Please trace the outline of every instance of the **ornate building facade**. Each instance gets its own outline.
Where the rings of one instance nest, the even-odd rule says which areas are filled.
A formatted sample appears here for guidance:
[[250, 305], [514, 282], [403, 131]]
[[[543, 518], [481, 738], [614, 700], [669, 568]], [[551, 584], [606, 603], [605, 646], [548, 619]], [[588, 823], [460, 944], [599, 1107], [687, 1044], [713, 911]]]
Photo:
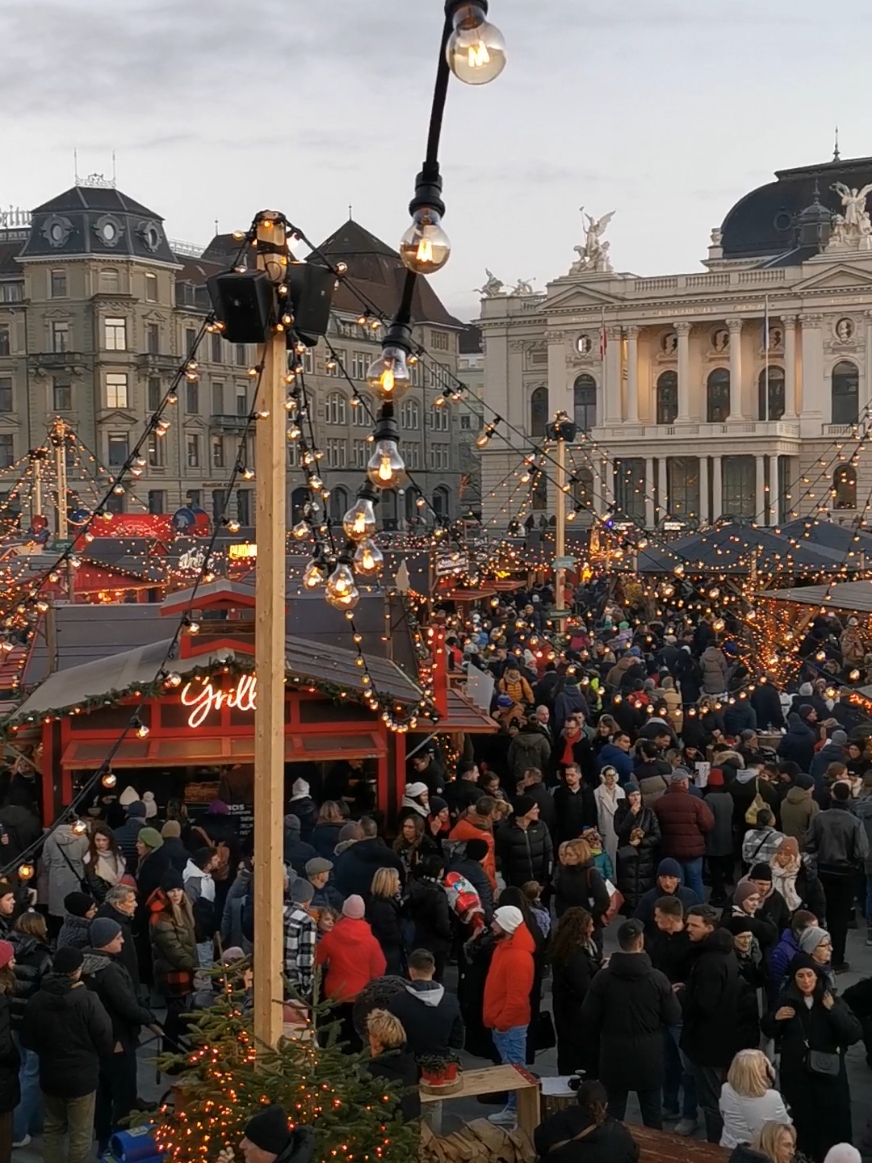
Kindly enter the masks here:
[[[872, 468], [859, 449], [872, 402], [872, 228], [865, 204], [872, 187], [872, 159], [836, 160], [778, 173], [775, 181], [741, 198], [712, 235], [704, 272], [647, 278], [612, 271], [603, 234], [611, 215], [590, 224], [569, 273], [550, 282], [544, 294], [505, 294], [496, 278], [485, 284], [480, 323], [485, 339], [485, 397], [489, 406], [523, 432], [527, 449], [541, 443], [547, 422], [562, 409], [578, 424], [579, 436], [568, 456], [579, 519], [611, 510], [651, 529], [666, 522], [694, 527], [728, 515], [774, 525], [794, 513], [825, 512], [843, 522], [859, 516], [872, 492]], [[520, 459], [496, 438], [481, 456], [485, 520], [490, 517], [488, 498]], [[534, 520], [553, 513], [555, 486], [539, 483], [532, 501]]]
[[[205, 279], [227, 268], [240, 247], [229, 235], [218, 235], [204, 251], [168, 240], [161, 217], [105, 182], [88, 180], [31, 211], [0, 216], [0, 470], [43, 443], [53, 418], [62, 417], [108, 469], [122, 465], [193, 344], [210, 308]], [[325, 256], [348, 267], [348, 279], [336, 291], [327, 339], [338, 357], [333, 361], [324, 340], [306, 354], [306, 381], [315, 402], [315, 437], [323, 455], [320, 472], [331, 491], [331, 513], [340, 519], [363, 479], [373, 421], [353, 397], [368, 401], [365, 374], [384, 334], [376, 313], [391, 316], [398, 302], [404, 270], [396, 252], [351, 220], [320, 245]], [[207, 334], [197, 349], [199, 380], [181, 384], [177, 412], [167, 436], [151, 438], [141, 477], [109, 507], [171, 512], [186, 502], [222, 513], [226, 486], [252, 406], [254, 347], [228, 344], [219, 334]], [[403, 494], [385, 494], [379, 515], [388, 529], [428, 521], [429, 510], [415, 505], [420, 491], [440, 516], [457, 516], [478, 426], [465, 407], [437, 407], [434, 402], [458, 372], [458, 341], [463, 325], [448, 313], [425, 279], [420, 279], [413, 312], [415, 340], [429, 353], [414, 367], [415, 387], [400, 406], [401, 446], [416, 487]], [[288, 442], [288, 520], [299, 512], [306, 491], [295, 444]], [[230, 514], [248, 527], [254, 520], [253, 486], [236, 489]], [[242, 456], [256, 470], [252, 446]]]

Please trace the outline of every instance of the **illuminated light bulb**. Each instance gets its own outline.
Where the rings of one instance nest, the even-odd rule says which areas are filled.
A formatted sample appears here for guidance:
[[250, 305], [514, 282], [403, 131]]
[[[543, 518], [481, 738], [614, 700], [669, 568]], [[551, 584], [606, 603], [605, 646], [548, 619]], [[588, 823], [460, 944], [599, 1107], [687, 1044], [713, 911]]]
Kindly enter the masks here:
[[448, 261], [451, 251], [450, 240], [441, 225], [441, 214], [433, 207], [421, 206], [414, 211], [411, 225], [401, 238], [399, 248], [401, 259], [406, 267], [417, 274], [428, 275], [440, 270]]
[[291, 531], [294, 538], [298, 540], [304, 539], [310, 534], [309, 526], [306, 521], [301, 521], [294, 525]]
[[363, 541], [357, 546], [353, 558], [354, 572], [365, 578], [377, 577], [381, 574], [384, 564], [384, 558], [382, 552], [373, 541], [368, 539]]
[[286, 434], [288, 441], [296, 441], [301, 437], [302, 431], [298, 424], [293, 423], [286, 429]]
[[101, 782], [103, 787], [111, 789], [116, 786], [117, 778], [113, 772], [107, 772], [102, 778]]
[[235, 519], [231, 519], [227, 521], [227, 528], [229, 532], [234, 533], [238, 533], [241, 527], [239, 522]]
[[489, 83], [501, 73], [506, 64], [505, 41], [498, 29], [485, 19], [486, 9], [479, 3], [472, 2], [458, 7], [453, 16], [454, 27], [446, 46], [446, 59], [451, 70], [460, 81], [473, 85]]
[[140, 722], [135, 726], [135, 733], [138, 738], [146, 738], [150, 732], [150, 728], [145, 724]]
[[308, 479], [308, 485], [311, 490], [317, 492], [323, 488], [323, 481], [317, 474], [313, 474]]
[[575, 520], [577, 515], [576, 510], [571, 510], [566, 513], [565, 518], [567, 522], [571, 522]]
[[344, 515], [342, 524], [345, 535], [349, 538], [356, 541], [372, 536], [376, 529], [377, 523], [372, 500], [362, 496]]
[[40, 613], [44, 613], [48, 611], [49, 607], [48, 603], [43, 600], [38, 600], [36, 603], [36, 608]]
[[309, 563], [304, 572], [302, 578], [302, 583], [305, 588], [313, 592], [325, 583], [326, 573], [320, 562], [314, 560]]
[[381, 355], [372, 361], [367, 370], [367, 384], [385, 400], [397, 400], [405, 396], [412, 386], [411, 378], [406, 361], [406, 353], [402, 348], [391, 345], [383, 347]]
[[23, 863], [18, 867], [18, 876], [20, 881], [25, 881], [30, 880], [34, 876], [35, 870], [33, 864]]
[[254, 479], [255, 475], [254, 469], [250, 467], [246, 467], [241, 470], [241, 475], [244, 480], [248, 481]]
[[178, 673], [172, 672], [167, 676], [166, 685], [170, 687], [177, 687], [181, 685], [182, 679]]
[[389, 438], [383, 438], [376, 441], [374, 450], [367, 466], [367, 476], [371, 483], [380, 489], [392, 489], [405, 487], [408, 481], [405, 465], [399, 453], [396, 440]]
[[417, 508], [422, 509], [426, 507], [427, 503], [426, 497], [422, 496], [418, 496], [415, 502]]
[[713, 628], [716, 632], [720, 632], [724, 629], [725, 623], [723, 619], [719, 618], [712, 623]]
[[71, 829], [75, 835], [82, 835], [86, 833], [87, 827], [85, 821], [78, 819], [73, 822]]
[[194, 635], [198, 634], [200, 630], [200, 626], [198, 622], [194, 621], [189, 621], [186, 627], [188, 634]]
[[855, 668], [850, 671], [848, 675], [849, 681], [854, 682], [858, 681], [860, 677], [860, 671]]
[[352, 569], [346, 560], [341, 559], [326, 581], [326, 599], [335, 608], [345, 610], [353, 609], [359, 601], [359, 592], [356, 586]]

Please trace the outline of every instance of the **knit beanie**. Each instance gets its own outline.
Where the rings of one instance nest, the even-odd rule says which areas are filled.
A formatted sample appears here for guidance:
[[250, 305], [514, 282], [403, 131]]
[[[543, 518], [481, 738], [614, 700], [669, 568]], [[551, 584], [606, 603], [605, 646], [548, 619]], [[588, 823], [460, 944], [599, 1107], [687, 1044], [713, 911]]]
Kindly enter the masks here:
[[140, 802], [138, 792], [131, 786], [129, 785], [120, 793], [118, 802], [123, 807], [128, 809], [135, 802]]
[[291, 1137], [286, 1113], [280, 1105], [270, 1105], [250, 1119], [244, 1129], [244, 1138], [262, 1151], [279, 1156], [286, 1148]]
[[63, 946], [55, 952], [53, 959], [53, 972], [62, 975], [70, 975], [82, 966], [84, 959], [82, 950], [72, 946]]
[[522, 817], [526, 815], [537, 806], [537, 801], [532, 797], [528, 795], [520, 795], [515, 802], [515, 813], [516, 817]]
[[4, 940], [0, 940], [0, 969], [5, 968], [13, 958], [15, 953], [15, 949], [11, 942]]
[[489, 850], [487, 842], [482, 839], [473, 838], [466, 842], [465, 853], [467, 859], [474, 861], [479, 862], [487, 857]]
[[147, 826], [138, 831], [137, 839], [153, 851], [163, 846], [163, 838], [157, 830], [151, 827]]
[[146, 818], [146, 806], [142, 801], [137, 799], [126, 805], [125, 809], [128, 817], [142, 819]]
[[523, 922], [523, 915], [518, 907], [512, 906], [502, 906], [495, 911], [494, 915], [494, 919], [501, 929], [508, 934], [513, 934], [520, 926]]
[[803, 790], [810, 790], [814, 788], [814, 779], [809, 773], [799, 772], [794, 779], [794, 786]]
[[168, 820], [161, 828], [161, 835], [164, 839], [181, 837], [181, 828], [180, 823], [176, 820]]
[[89, 940], [92, 947], [97, 950], [103, 949], [112, 942], [122, 930], [119, 923], [107, 917], [97, 917], [89, 927]]
[[151, 819], [157, 816], [157, 805], [155, 800], [154, 793], [150, 791], [146, 791], [141, 798], [145, 806], [145, 814], [147, 819]]
[[733, 899], [734, 905], [740, 906], [751, 897], [756, 895], [759, 896], [759, 891], [757, 887], [748, 881], [740, 881], [734, 892]]
[[87, 894], [79, 891], [75, 891], [66, 895], [64, 899], [64, 908], [68, 914], [84, 919], [88, 911], [95, 903], [93, 899]]
[[164, 872], [160, 882], [160, 887], [163, 892], [167, 893], [172, 890], [179, 889], [183, 889], [184, 885], [181, 874], [174, 868], [169, 868]]
[[800, 933], [798, 939], [799, 949], [810, 956], [818, 947], [822, 942], [829, 939], [829, 933], [825, 930], [816, 926], [810, 926]]
[[837, 729], [832, 735], [830, 741], [835, 745], [844, 747], [848, 742], [846, 731]]
[[773, 878], [771, 866], [767, 863], [761, 862], [754, 865], [750, 870], [748, 874], [748, 879], [752, 881], [772, 881]]
[[302, 878], [298, 878], [290, 885], [290, 899], [293, 904], [300, 905], [305, 905], [310, 904], [314, 896], [314, 887], [309, 880]]
[[362, 919], [365, 914], [365, 905], [362, 897], [354, 893], [346, 899], [343, 905], [342, 912], [345, 917], [353, 919]]
[[676, 878], [681, 882], [682, 876], [682, 870], [678, 861], [673, 858], [665, 858], [660, 861], [657, 870], [657, 877], [665, 877]]

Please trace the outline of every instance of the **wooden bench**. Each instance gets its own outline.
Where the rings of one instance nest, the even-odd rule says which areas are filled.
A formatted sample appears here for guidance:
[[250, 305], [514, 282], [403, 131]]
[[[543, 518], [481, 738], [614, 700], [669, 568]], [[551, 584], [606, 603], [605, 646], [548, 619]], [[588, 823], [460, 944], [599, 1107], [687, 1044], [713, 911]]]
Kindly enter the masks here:
[[517, 1124], [532, 1140], [534, 1131], [539, 1122], [539, 1081], [519, 1065], [500, 1065], [476, 1070], [465, 1070], [461, 1072], [462, 1088], [442, 1096], [422, 1089], [420, 1095], [421, 1103], [444, 1102], [496, 1092], [515, 1092], [517, 1104]]
[[626, 1126], [641, 1149], [640, 1163], [686, 1163], [690, 1159], [695, 1163], [725, 1163], [731, 1153], [730, 1149], [695, 1139], [679, 1136], [667, 1131], [660, 1131], [633, 1124], [627, 1123]]

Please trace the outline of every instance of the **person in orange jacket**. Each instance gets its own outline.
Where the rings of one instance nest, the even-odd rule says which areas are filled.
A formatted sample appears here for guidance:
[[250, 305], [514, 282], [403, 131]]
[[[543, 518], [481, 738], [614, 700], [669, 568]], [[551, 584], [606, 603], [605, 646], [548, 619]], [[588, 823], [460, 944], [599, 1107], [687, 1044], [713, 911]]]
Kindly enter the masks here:
[[315, 954], [316, 965], [326, 967], [323, 985], [323, 994], [326, 1000], [336, 1003], [331, 1019], [341, 1023], [341, 1040], [350, 1043], [349, 1050], [357, 1053], [362, 1047], [362, 1041], [353, 1024], [353, 1002], [359, 992], [373, 979], [385, 975], [386, 961], [380, 945], [366, 920], [364, 900], [358, 895], [351, 895], [344, 902], [342, 916], [330, 932], [326, 933], [317, 944]]
[[[493, 1041], [503, 1064], [525, 1065], [527, 1030], [531, 1017], [530, 994], [533, 986], [535, 941], [525, 924], [521, 910], [513, 906], [502, 906], [497, 909], [491, 926], [497, 940], [485, 984], [483, 1004], [483, 1024], [491, 1030]], [[489, 1116], [489, 1121], [499, 1125], [514, 1125], [516, 1118], [516, 1093], [509, 1090], [507, 1105], [503, 1110]]]
[[467, 841], [471, 839], [483, 839], [488, 847], [488, 855], [481, 863], [491, 885], [492, 890], [496, 891], [496, 877], [495, 844], [493, 832], [493, 814], [496, 806], [494, 798], [490, 796], [481, 796], [457, 822], [449, 834], [449, 840]]

